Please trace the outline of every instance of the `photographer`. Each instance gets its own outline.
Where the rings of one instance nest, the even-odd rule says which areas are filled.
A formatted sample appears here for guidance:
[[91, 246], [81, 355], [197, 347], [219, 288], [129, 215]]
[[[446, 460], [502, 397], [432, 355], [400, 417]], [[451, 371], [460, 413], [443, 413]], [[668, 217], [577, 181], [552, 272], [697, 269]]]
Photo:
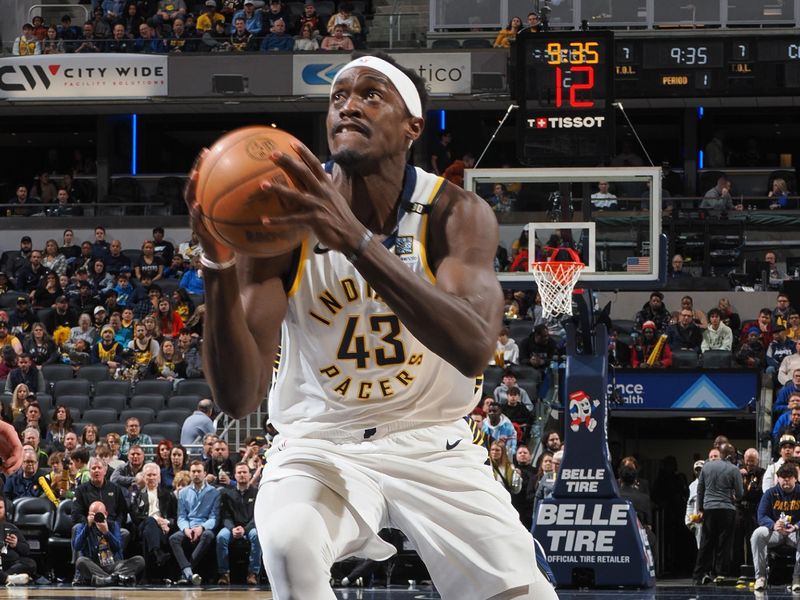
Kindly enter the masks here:
[[136, 577], [144, 570], [144, 559], [140, 556], [134, 556], [128, 559], [123, 559], [121, 532], [119, 523], [108, 519], [105, 505], [98, 500], [90, 505], [86, 522], [79, 525], [73, 539], [73, 549], [80, 554], [76, 562], [76, 568], [82, 581], [97, 587], [112, 585], [135, 585]]
[[2, 541], [0, 548], [0, 585], [25, 585], [34, 577], [37, 567], [35, 561], [29, 557], [30, 548], [24, 536], [15, 525], [6, 521], [5, 500], [0, 496], [0, 537]]

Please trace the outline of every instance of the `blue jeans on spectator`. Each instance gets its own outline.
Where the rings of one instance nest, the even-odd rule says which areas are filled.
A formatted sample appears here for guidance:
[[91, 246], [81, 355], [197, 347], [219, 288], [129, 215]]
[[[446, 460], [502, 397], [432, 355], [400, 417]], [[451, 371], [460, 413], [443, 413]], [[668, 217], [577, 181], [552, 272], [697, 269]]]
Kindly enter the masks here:
[[[229, 573], [230, 569], [229, 558], [230, 555], [229, 550], [230, 542], [234, 539], [230, 529], [223, 527], [217, 535], [216, 542], [217, 563], [219, 574]], [[262, 554], [257, 535], [257, 530], [254, 528], [246, 532], [243, 539], [248, 539], [250, 547], [248, 572], [257, 575], [261, 572]]]

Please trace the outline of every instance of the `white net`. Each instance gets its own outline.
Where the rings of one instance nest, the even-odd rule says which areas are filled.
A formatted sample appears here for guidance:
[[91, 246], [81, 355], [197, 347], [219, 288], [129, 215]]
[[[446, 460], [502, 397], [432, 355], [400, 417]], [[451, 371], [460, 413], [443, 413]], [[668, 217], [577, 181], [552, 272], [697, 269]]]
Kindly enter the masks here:
[[580, 262], [551, 261], [549, 262], [535, 262], [532, 266], [532, 274], [537, 284], [542, 303], [543, 315], [546, 318], [572, 314], [572, 292], [579, 276], [585, 265]]

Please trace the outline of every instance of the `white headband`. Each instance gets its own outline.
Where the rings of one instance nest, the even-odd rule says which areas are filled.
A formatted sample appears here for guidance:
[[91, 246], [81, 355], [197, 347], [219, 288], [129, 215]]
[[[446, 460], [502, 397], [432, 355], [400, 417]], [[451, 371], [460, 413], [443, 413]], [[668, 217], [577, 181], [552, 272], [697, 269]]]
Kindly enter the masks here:
[[331, 85], [331, 93], [339, 77], [346, 71], [355, 67], [365, 67], [379, 72], [386, 76], [398, 91], [411, 115], [415, 117], [422, 118], [422, 109], [419, 94], [414, 84], [408, 76], [399, 69], [390, 63], [384, 60], [374, 56], [364, 56], [353, 60], [342, 67], [337, 73]]

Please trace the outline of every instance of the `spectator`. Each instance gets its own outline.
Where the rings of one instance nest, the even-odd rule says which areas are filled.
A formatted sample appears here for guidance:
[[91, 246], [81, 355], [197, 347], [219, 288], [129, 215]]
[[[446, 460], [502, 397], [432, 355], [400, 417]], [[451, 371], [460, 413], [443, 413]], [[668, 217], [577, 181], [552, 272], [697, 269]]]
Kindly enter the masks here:
[[636, 468], [630, 465], [622, 465], [619, 469], [619, 485], [620, 497], [630, 503], [634, 509], [638, 519], [645, 531], [651, 548], [656, 548], [655, 537], [653, 532], [652, 504], [649, 496], [636, 486], [637, 480], [637, 473]]
[[524, 526], [530, 531], [532, 524], [533, 508], [537, 473], [531, 462], [531, 454], [529, 448], [523, 444], [519, 444], [517, 449], [514, 462], [517, 469], [521, 477], [522, 483], [520, 491], [516, 494], [512, 494], [512, 503], [517, 511]]
[[154, 23], [160, 27], [163, 25], [172, 25], [176, 19], [184, 19], [186, 16], [187, 8], [184, 0], [159, 0], [154, 19]]
[[[30, 216], [39, 211], [36, 207], [31, 207], [29, 201], [28, 188], [24, 185], [17, 185], [15, 197], [9, 200], [9, 204], [13, 204], [17, 206], [6, 210], [6, 216]], [[37, 40], [37, 47], [39, 43]]]
[[443, 130], [439, 132], [437, 143], [431, 148], [431, 170], [437, 175], [441, 175], [445, 169], [449, 166], [452, 161], [451, 151], [449, 146], [452, 141], [452, 135], [449, 131]]
[[16, 499], [24, 497], [40, 497], [43, 493], [42, 486], [40, 480], [45, 475], [44, 471], [40, 470], [37, 453], [33, 449], [29, 449], [23, 452], [22, 467], [5, 481], [3, 492], [4, 497], [8, 500], [13, 502]]
[[760, 333], [761, 340], [765, 347], [771, 343], [772, 339], [772, 311], [765, 307], [760, 310], [757, 320], [746, 321], [742, 326], [740, 338], [740, 343], [747, 343], [747, 338], [752, 327], [757, 327]]
[[230, 456], [228, 444], [223, 439], [217, 439], [212, 445], [210, 458], [205, 461], [206, 481], [210, 484], [220, 487], [225, 487], [230, 485], [232, 480], [230, 476], [234, 473], [234, 464]]
[[200, 262], [200, 254], [195, 254], [190, 260], [190, 268], [184, 274], [179, 283], [179, 289], [184, 289], [190, 294], [201, 296], [204, 294], [204, 281], [202, 275], [202, 268]]
[[684, 270], [684, 260], [683, 255], [677, 254], [672, 257], [671, 263], [671, 267], [669, 271], [668, 277], [671, 279], [678, 279], [687, 277], [691, 277], [691, 274]]
[[52, 449], [60, 451], [64, 450], [64, 438], [68, 432], [74, 432], [72, 417], [70, 411], [62, 404], [58, 404], [54, 409], [50, 424], [47, 427], [47, 433], [45, 441], [45, 445]]
[[50, 180], [49, 173], [45, 171], [41, 173], [30, 190], [30, 195], [38, 200], [41, 204], [52, 204], [56, 199], [57, 189], [54, 183]]
[[598, 181], [598, 191], [591, 195], [591, 203], [593, 208], [601, 210], [606, 209], [617, 209], [618, 207], [617, 196], [609, 192], [609, 182], [604, 180]]
[[796, 439], [800, 439], [800, 406], [795, 406], [787, 410], [787, 412], [789, 417], [788, 422], [784, 420], [784, 426], [779, 432], [779, 436], [789, 435]]
[[776, 306], [772, 312], [772, 323], [773, 327], [776, 325], [781, 325], [785, 327], [789, 326], [788, 319], [790, 314], [795, 311], [790, 305], [789, 297], [784, 293], [778, 293], [776, 301]]
[[304, 9], [303, 13], [299, 19], [298, 25], [295, 29], [302, 31], [302, 28], [306, 25], [311, 25], [312, 37], [317, 40], [321, 39], [325, 30], [324, 25], [321, 21], [314, 5], [313, 0], [306, 0], [304, 3]]
[[504, 443], [494, 439], [490, 444], [489, 455], [490, 462], [495, 480], [501, 483], [506, 490], [511, 495], [516, 494], [520, 492], [522, 483], [521, 476], [514, 467], [509, 457]]
[[276, 31], [275, 27], [278, 21], [283, 21], [284, 27], [284, 32], [288, 32], [291, 33], [292, 27], [287, 9], [283, 5], [281, 0], [269, 0], [269, 8], [262, 10], [262, 16], [265, 22], [264, 25], [267, 30], [274, 33]]
[[[42, 372], [34, 366], [30, 354], [23, 353], [18, 356], [18, 367], [11, 370], [6, 381], [5, 388], [5, 392], [9, 394], [21, 383], [25, 383], [33, 394], [42, 393], [46, 390], [46, 386]], [[2, 322], [0, 322], [0, 335], [2, 335]]]
[[174, 254], [170, 263], [170, 264], [166, 266], [163, 272], [163, 279], [175, 279], [180, 280], [183, 276], [185, 270], [184, 267], [184, 258], [179, 254]]
[[340, 2], [337, 13], [333, 14], [328, 21], [327, 26], [327, 31], [334, 31], [336, 25], [342, 25], [344, 29], [344, 35], [351, 38], [360, 39], [361, 27], [359, 19], [353, 13], [353, 5], [349, 2]]
[[220, 496], [220, 515], [222, 526], [216, 538], [217, 563], [219, 574], [218, 585], [230, 585], [229, 547], [232, 540], [246, 539], [250, 546], [248, 566], [247, 585], [257, 585], [261, 566], [261, 552], [254, 520], [254, 512], [257, 489], [251, 485], [251, 474], [247, 463], [241, 462], [235, 466], [235, 474], [236, 488], [222, 488]]
[[205, 10], [197, 19], [196, 26], [196, 30], [201, 33], [204, 33], [211, 30], [214, 24], [220, 22], [224, 24], [225, 22], [225, 16], [222, 14], [217, 12], [217, 7], [216, 0], [206, 0], [204, 4]]
[[[92, 423], [87, 423], [84, 427], [80, 437], [80, 447], [85, 448], [89, 453], [94, 454], [98, 444], [98, 429], [96, 425]], [[88, 458], [87, 464], [86, 478], [88, 482]]]
[[[151, 53], [156, 54], [161, 53], [165, 53], [167, 49], [163, 39], [158, 36], [151, 25], [146, 22], [139, 24], [139, 37], [134, 40], [134, 52], [141, 53]], [[102, 258], [105, 255], [97, 257]]]
[[62, 54], [66, 52], [64, 40], [60, 39], [56, 26], [50, 25], [47, 29], [45, 38], [42, 42], [42, 54]]
[[102, 6], [104, 10], [104, 17], [110, 22], [115, 22], [123, 17], [127, 0], [102, 0]]
[[497, 386], [493, 392], [494, 401], [502, 405], [507, 403], [507, 392], [512, 387], [517, 387], [520, 391], [520, 399], [522, 403], [532, 413], [534, 409], [533, 404], [527, 392], [518, 386], [516, 372], [508, 367], [503, 373], [500, 385]]
[[148, 240], [143, 243], [141, 248], [142, 252], [134, 265], [134, 272], [137, 280], [142, 280], [145, 275], [149, 275], [152, 281], [155, 282], [161, 279], [163, 275], [164, 263], [162, 259], [155, 255], [155, 246], [153, 241]]
[[800, 313], [793, 309], [789, 312], [787, 330], [789, 339], [790, 339], [796, 342], [800, 340]]
[[9, 325], [7, 321], [0, 321], [0, 350], [6, 347], [11, 347], [17, 355], [21, 355], [23, 352], [23, 347], [19, 340], [16, 336], [9, 333]]
[[545, 432], [544, 441], [544, 446], [546, 450], [552, 453], [557, 452], [562, 449], [563, 444], [559, 432], [555, 431]]
[[[74, 470], [74, 482], [76, 486], [86, 483], [90, 480], [88, 465], [90, 457], [88, 447], [78, 447], [70, 452], [68, 460], [72, 461], [72, 466]], [[85, 433], [86, 429], [87, 428], [96, 426], [88, 423], [83, 433]]]
[[765, 495], [770, 488], [778, 484], [777, 478], [777, 474], [782, 465], [788, 460], [792, 458], [797, 439], [790, 435], [782, 435], [778, 443], [779, 453], [778, 459], [771, 464], [767, 466], [762, 479], [762, 490]]
[[[246, 30], [254, 36], [261, 37], [265, 32], [261, 9], [257, 10], [255, 9], [253, 0], [244, 0], [243, 9], [235, 13], [233, 17], [234, 24], [239, 17], [244, 18]], [[180, 254], [186, 254], [182, 250]]]
[[[205, 468], [201, 461], [195, 459], [190, 466], [191, 485], [181, 489], [178, 495], [178, 531], [172, 534], [169, 539], [171, 548], [181, 570], [181, 579], [179, 583], [191, 583], [196, 586], [202, 584], [202, 578], [196, 571], [197, 566], [214, 541], [214, 531], [219, 519], [220, 494], [217, 489], [207, 484]], [[187, 541], [193, 548], [191, 560], [186, 557], [184, 546]]]
[[533, 414], [520, 401], [520, 388], [516, 387], [510, 387], [507, 392], [507, 403], [501, 407], [503, 414], [520, 427], [523, 433], [523, 441], [527, 436], [529, 427], [533, 419]]
[[31, 393], [26, 384], [20, 384], [14, 388], [10, 402], [10, 406], [12, 413], [12, 417], [15, 418], [22, 414], [31, 400], [35, 400], [35, 395]]
[[782, 208], [787, 208], [789, 200], [789, 192], [787, 184], [785, 180], [781, 178], [775, 178], [772, 183], [771, 190], [767, 193], [770, 200], [769, 208], [772, 210]]
[[[549, 473], [543, 471], [543, 475], [539, 480], [534, 499], [534, 514], [535, 516], [539, 503], [543, 500], [552, 496], [555, 484], [563, 457], [563, 450], [559, 450], [553, 454], [551, 459], [552, 469]], [[542, 465], [543, 467], [546, 461], [543, 458]]]
[[127, 454], [128, 461], [125, 465], [115, 470], [111, 476], [111, 482], [116, 484], [121, 488], [132, 492], [136, 492], [143, 478], [142, 469], [143, 469], [145, 456], [142, 447], [137, 444], [133, 444], [128, 447]]
[[70, 14], [64, 14], [61, 19], [61, 24], [58, 28], [59, 36], [65, 40], [74, 40], [81, 36], [81, 32], [79, 27], [72, 25], [72, 20]]
[[141, 539], [145, 561], [148, 567], [148, 573], [155, 573], [167, 565], [170, 557], [169, 550], [169, 537], [177, 528], [177, 500], [168, 487], [161, 486], [161, 471], [155, 463], [148, 463], [142, 467], [144, 486], [135, 503], [132, 507], [132, 519]]
[[510, 21], [508, 26], [505, 28], [500, 30], [493, 45], [496, 48], [510, 48], [511, 42], [515, 41], [517, 35], [522, 28], [522, 22], [521, 18], [517, 16], [513, 16]]
[[117, 305], [124, 308], [125, 307], [132, 303], [135, 287], [131, 284], [130, 279], [131, 273], [124, 266], [120, 271], [117, 277], [117, 282], [113, 289], [117, 295], [116, 301]]
[[309, 23], [305, 23], [300, 28], [300, 35], [294, 42], [294, 51], [315, 51], [319, 50], [319, 43], [314, 36], [313, 26]]
[[733, 335], [731, 329], [721, 321], [721, 311], [717, 308], [712, 308], [708, 313], [709, 326], [703, 332], [702, 336], [701, 351], [705, 352], [709, 350], [723, 350], [732, 351]]
[[516, 365], [519, 361], [519, 348], [515, 340], [509, 337], [509, 330], [504, 326], [500, 332], [496, 346], [494, 358], [488, 364], [497, 366]]
[[215, 433], [215, 428], [211, 418], [213, 414], [213, 404], [211, 400], [207, 399], [203, 399], [198, 404], [193, 414], [185, 420], [182, 426], [180, 441], [183, 446], [195, 444], [206, 434]]
[[41, 44], [39, 40], [34, 34], [34, 30], [33, 25], [29, 23], [25, 23], [22, 28], [22, 34], [15, 39], [13, 46], [13, 55], [18, 56], [38, 55], [42, 53]]
[[93, 331], [93, 338], [97, 336], [97, 332], [104, 322], [102, 317], [93, 322], [92, 315], [96, 315], [101, 311], [104, 318], [106, 313], [105, 308], [99, 305], [99, 297], [93, 294], [91, 284], [87, 281], [80, 281], [77, 285], [77, 294], [71, 295], [71, 290], [66, 290], [66, 294], [69, 299], [70, 304], [70, 308], [79, 314], [86, 314], [89, 318], [90, 324]]
[[780, 270], [777, 263], [777, 256], [775, 251], [771, 250], [766, 250], [764, 261], [769, 265], [769, 274], [768, 272], [769, 286], [773, 289], [779, 287], [788, 277], [786, 273]]
[[667, 331], [668, 343], [672, 352], [683, 350], [689, 350], [699, 354], [702, 341], [702, 332], [700, 328], [693, 320], [693, 315], [691, 310], [683, 307], [680, 314], [678, 323], [668, 327]]
[[325, 37], [320, 46], [321, 50], [336, 51], [351, 51], [355, 49], [352, 40], [345, 35], [345, 29], [343, 25], [338, 25], [329, 30], [332, 34]]
[[527, 29], [534, 32], [540, 32], [542, 25], [541, 20], [539, 16], [536, 12], [529, 12], [526, 18]]
[[735, 357], [737, 363], [742, 366], [748, 368], [762, 369], [764, 367], [765, 349], [761, 341], [761, 333], [757, 327], [751, 327], [748, 332], [748, 336], [746, 342], [740, 348]]
[[135, 584], [137, 578], [144, 569], [144, 559], [137, 555], [127, 559], [123, 559], [123, 544], [120, 523], [110, 517], [104, 502], [99, 500], [91, 503], [88, 509], [86, 521], [78, 524], [72, 540], [73, 549], [79, 554], [75, 566], [82, 582], [98, 587], [120, 584], [130, 586]]
[[502, 442], [506, 447], [508, 453], [512, 456], [516, 453], [517, 442], [516, 431], [508, 417], [502, 414], [502, 408], [499, 403], [494, 402], [489, 405], [487, 418], [483, 423], [482, 428], [484, 433], [496, 441]]
[[187, 453], [184, 447], [180, 444], [175, 444], [170, 451], [169, 460], [169, 465], [165, 468], [161, 468], [161, 481], [162, 485], [168, 488], [172, 488], [175, 475], [179, 472], [187, 470]]
[[735, 517], [735, 503], [743, 496], [743, 486], [741, 474], [733, 463], [736, 456], [735, 449], [729, 444], [724, 444], [720, 449], [721, 460], [712, 460], [705, 463], [699, 477], [697, 492], [697, 509], [702, 518], [702, 528], [701, 541], [693, 576], [695, 585], [702, 585], [714, 579], [717, 583], [721, 582], [729, 567], [729, 554]]
[[536, 370], [540, 380], [542, 380], [545, 371], [549, 366], [558, 349], [557, 345], [550, 335], [549, 328], [543, 323], [535, 326], [527, 338], [522, 341], [520, 345], [520, 363], [532, 365]]
[[92, 325], [92, 320], [89, 314], [83, 313], [78, 319], [78, 326], [70, 329], [69, 336], [63, 346], [66, 351], [74, 351], [79, 340], [83, 340], [89, 349], [93, 345], [97, 335], [97, 332]]
[[126, 267], [130, 270], [131, 268], [131, 262], [129, 258], [122, 253], [122, 244], [120, 240], [115, 239], [111, 241], [109, 248], [109, 252], [102, 261], [106, 271], [112, 275], [117, 275], [122, 269]]
[[[692, 315], [692, 319], [697, 326], [704, 330], [707, 327], [708, 323], [706, 315], [702, 310], [694, 309], [693, 304], [693, 300], [691, 296], [686, 295], [681, 298], [681, 310], [688, 309]], [[678, 312], [675, 320], [678, 321], [677, 317], [680, 313]]]
[[[734, 549], [736, 550], [734, 556], [735, 564], [752, 564], [752, 555], [748, 557], [745, 548], [754, 531], [758, 525], [757, 520], [757, 509], [762, 496], [763, 478], [765, 471], [758, 463], [759, 457], [757, 449], [748, 447], [743, 456], [743, 463], [740, 469], [743, 482], [743, 496], [737, 507], [737, 514], [735, 528]], [[744, 550], [741, 554], [741, 560], [736, 560], [740, 555], [738, 549]], [[740, 574], [739, 583], [743, 582]]]
[[100, 53], [103, 45], [101, 40], [95, 33], [95, 27], [98, 22], [103, 23], [102, 18], [98, 21], [87, 21], [83, 26], [82, 30], [83, 34], [81, 38], [74, 42], [74, 53]]
[[704, 465], [704, 460], [699, 460], [694, 463], [693, 468], [695, 479], [689, 484], [689, 495], [686, 508], [685, 519], [685, 524], [695, 537], [697, 547], [699, 548], [701, 539], [701, 517], [698, 513], [697, 508], [697, 488], [699, 475]]
[[787, 358], [794, 354], [796, 344], [787, 338], [786, 330], [783, 325], [775, 325], [772, 330], [773, 338], [766, 351], [766, 372], [771, 375], [776, 377], [782, 363]]
[[635, 316], [636, 329], [642, 330], [645, 322], [650, 321], [653, 323], [658, 331], [665, 332], [671, 321], [671, 315], [664, 305], [663, 301], [664, 297], [661, 292], [655, 291], [650, 294], [649, 300]]
[[[98, 40], [103, 40], [111, 37], [111, 26], [109, 21], [105, 18], [103, 8], [99, 5], [94, 8], [94, 18], [92, 22], [94, 29], [94, 38]], [[98, 46], [102, 52], [103, 47], [102, 42]]]
[[39, 285], [40, 281], [47, 271], [42, 262], [42, 253], [38, 250], [33, 250], [30, 254], [30, 262], [19, 270], [15, 275], [16, 279], [16, 287], [21, 291], [29, 293], [33, 292]]
[[160, 258], [163, 264], [169, 264], [171, 261], [174, 254], [174, 245], [169, 241], [164, 239], [165, 232], [163, 227], [158, 226], [152, 229], [154, 251], [154, 255]]
[[473, 155], [466, 152], [460, 160], [456, 160], [447, 167], [442, 174], [444, 178], [458, 186], [463, 188], [464, 180], [464, 173], [465, 169], [473, 168], [475, 163], [475, 159]]
[[[36, 454], [39, 468], [43, 469], [48, 467], [48, 453], [40, 448], [41, 433], [38, 427], [38, 421], [34, 421], [34, 426], [22, 429], [21, 436], [24, 446], [29, 446]], [[41, 415], [40, 409], [37, 403], [31, 402], [39, 415]], [[25, 412], [28, 412], [28, 406]], [[25, 419], [24, 414], [22, 419]]]
[[[652, 321], [646, 321], [641, 327], [642, 334], [636, 341], [632, 348], [631, 359], [631, 364], [633, 368], [666, 368], [672, 366], [672, 353], [669, 345], [665, 339], [663, 344], [659, 344], [659, 340], [656, 335], [656, 324]], [[660, 337], [667, 337], [663, 333]]]
[[140, 433], [141, 427], [138, 418], [134, 417], [129, 417], [126, 421], [126, 433], [120, 437], [120, 453], [124, 455], [128, 455], [130, 448], [134, 446], [145, 447], [153, 446], [153, 442], [149, 435]]
[[703, 199], [700, 204], [699, 208], [707, 210], [713, 216], [720, 217], [724, 214], [734, 210], [740, 211], [744, 209], [741, 203], [734, 206], [730, 192], [731, 188], [731, 181], [725, 176], [719, 177], [715, 186], [706, 192]]
[[0, 529], [3, 533], [3, 550], [0, 554], [0, 585], [25, 585], [35, 577], [37, 569], [36, 562], [30, 558], [30, 547], [24, 535], [17, 526], [6, 519], [6, 506], [4, 498], [0, 498]]
[[777, 379], [780, 385], [785, 386], [790, 381], [795, 370], [800, 368], [800, 340], [794, 341], [794, 353], [784, 358], [781, 362], [778, 370]]
[[[757, 515], [759, 527], [754, 531], [751, 540], [751, 546], [754, 562], [756, 579], [754, 589], [757, 593], [764, 591], [766, 584], [767, 549], [785, 545], [793, 551], [798, 547], [797, 523], [800, 518], [800, 488], [797, 484], [798, 475], [796, 465], [781, 465], [777, 472], [777, 484], [766, 489], [758, 507]], [[800, 562], [796, 557], [791, 588], [793, 592], [800, 591]]]
[[93, 344], [92, 349], [92, 362], [95, 364], [107, 364], [109, 369], [116, 370], [119, 365], [119, 360], [122, 355], [122, 345], [114, 339], [114, 328], [110, 325], [104, 325], [101, 330], [100, 340]]
[[619, 341], [619, 327], [612, 326], [609, 330], [608, 364], [616, 368], [631, 368], [631, 351], [629, 346]]
[[207, 461], [211, 459], [212, 450], [214, 443], [220, 438], [214, 433], [210, 433], [203, 436], [202, 443], [201, 458], [203, 461]]
[[33, 304], [35, 309], [41, 309], [48, 308], [54, 305], [57, 298], [63, 294], [62, 288], [60, 287], [58, 275], [52, 271], [47, 271], [44, 277], [40, 281], [38, 286], [32, 295], [33, 299]]
[[55, 299], [54, 310], [51, 310], [43, 320], [43, 324], [48, 332], [52, 337], [57, 346], [63, 345], [68, 339], [72, 328], [76, 326], [78, 321], [78, 316], [76, 312], [70, 308], [67, 297], [62, 294]]

